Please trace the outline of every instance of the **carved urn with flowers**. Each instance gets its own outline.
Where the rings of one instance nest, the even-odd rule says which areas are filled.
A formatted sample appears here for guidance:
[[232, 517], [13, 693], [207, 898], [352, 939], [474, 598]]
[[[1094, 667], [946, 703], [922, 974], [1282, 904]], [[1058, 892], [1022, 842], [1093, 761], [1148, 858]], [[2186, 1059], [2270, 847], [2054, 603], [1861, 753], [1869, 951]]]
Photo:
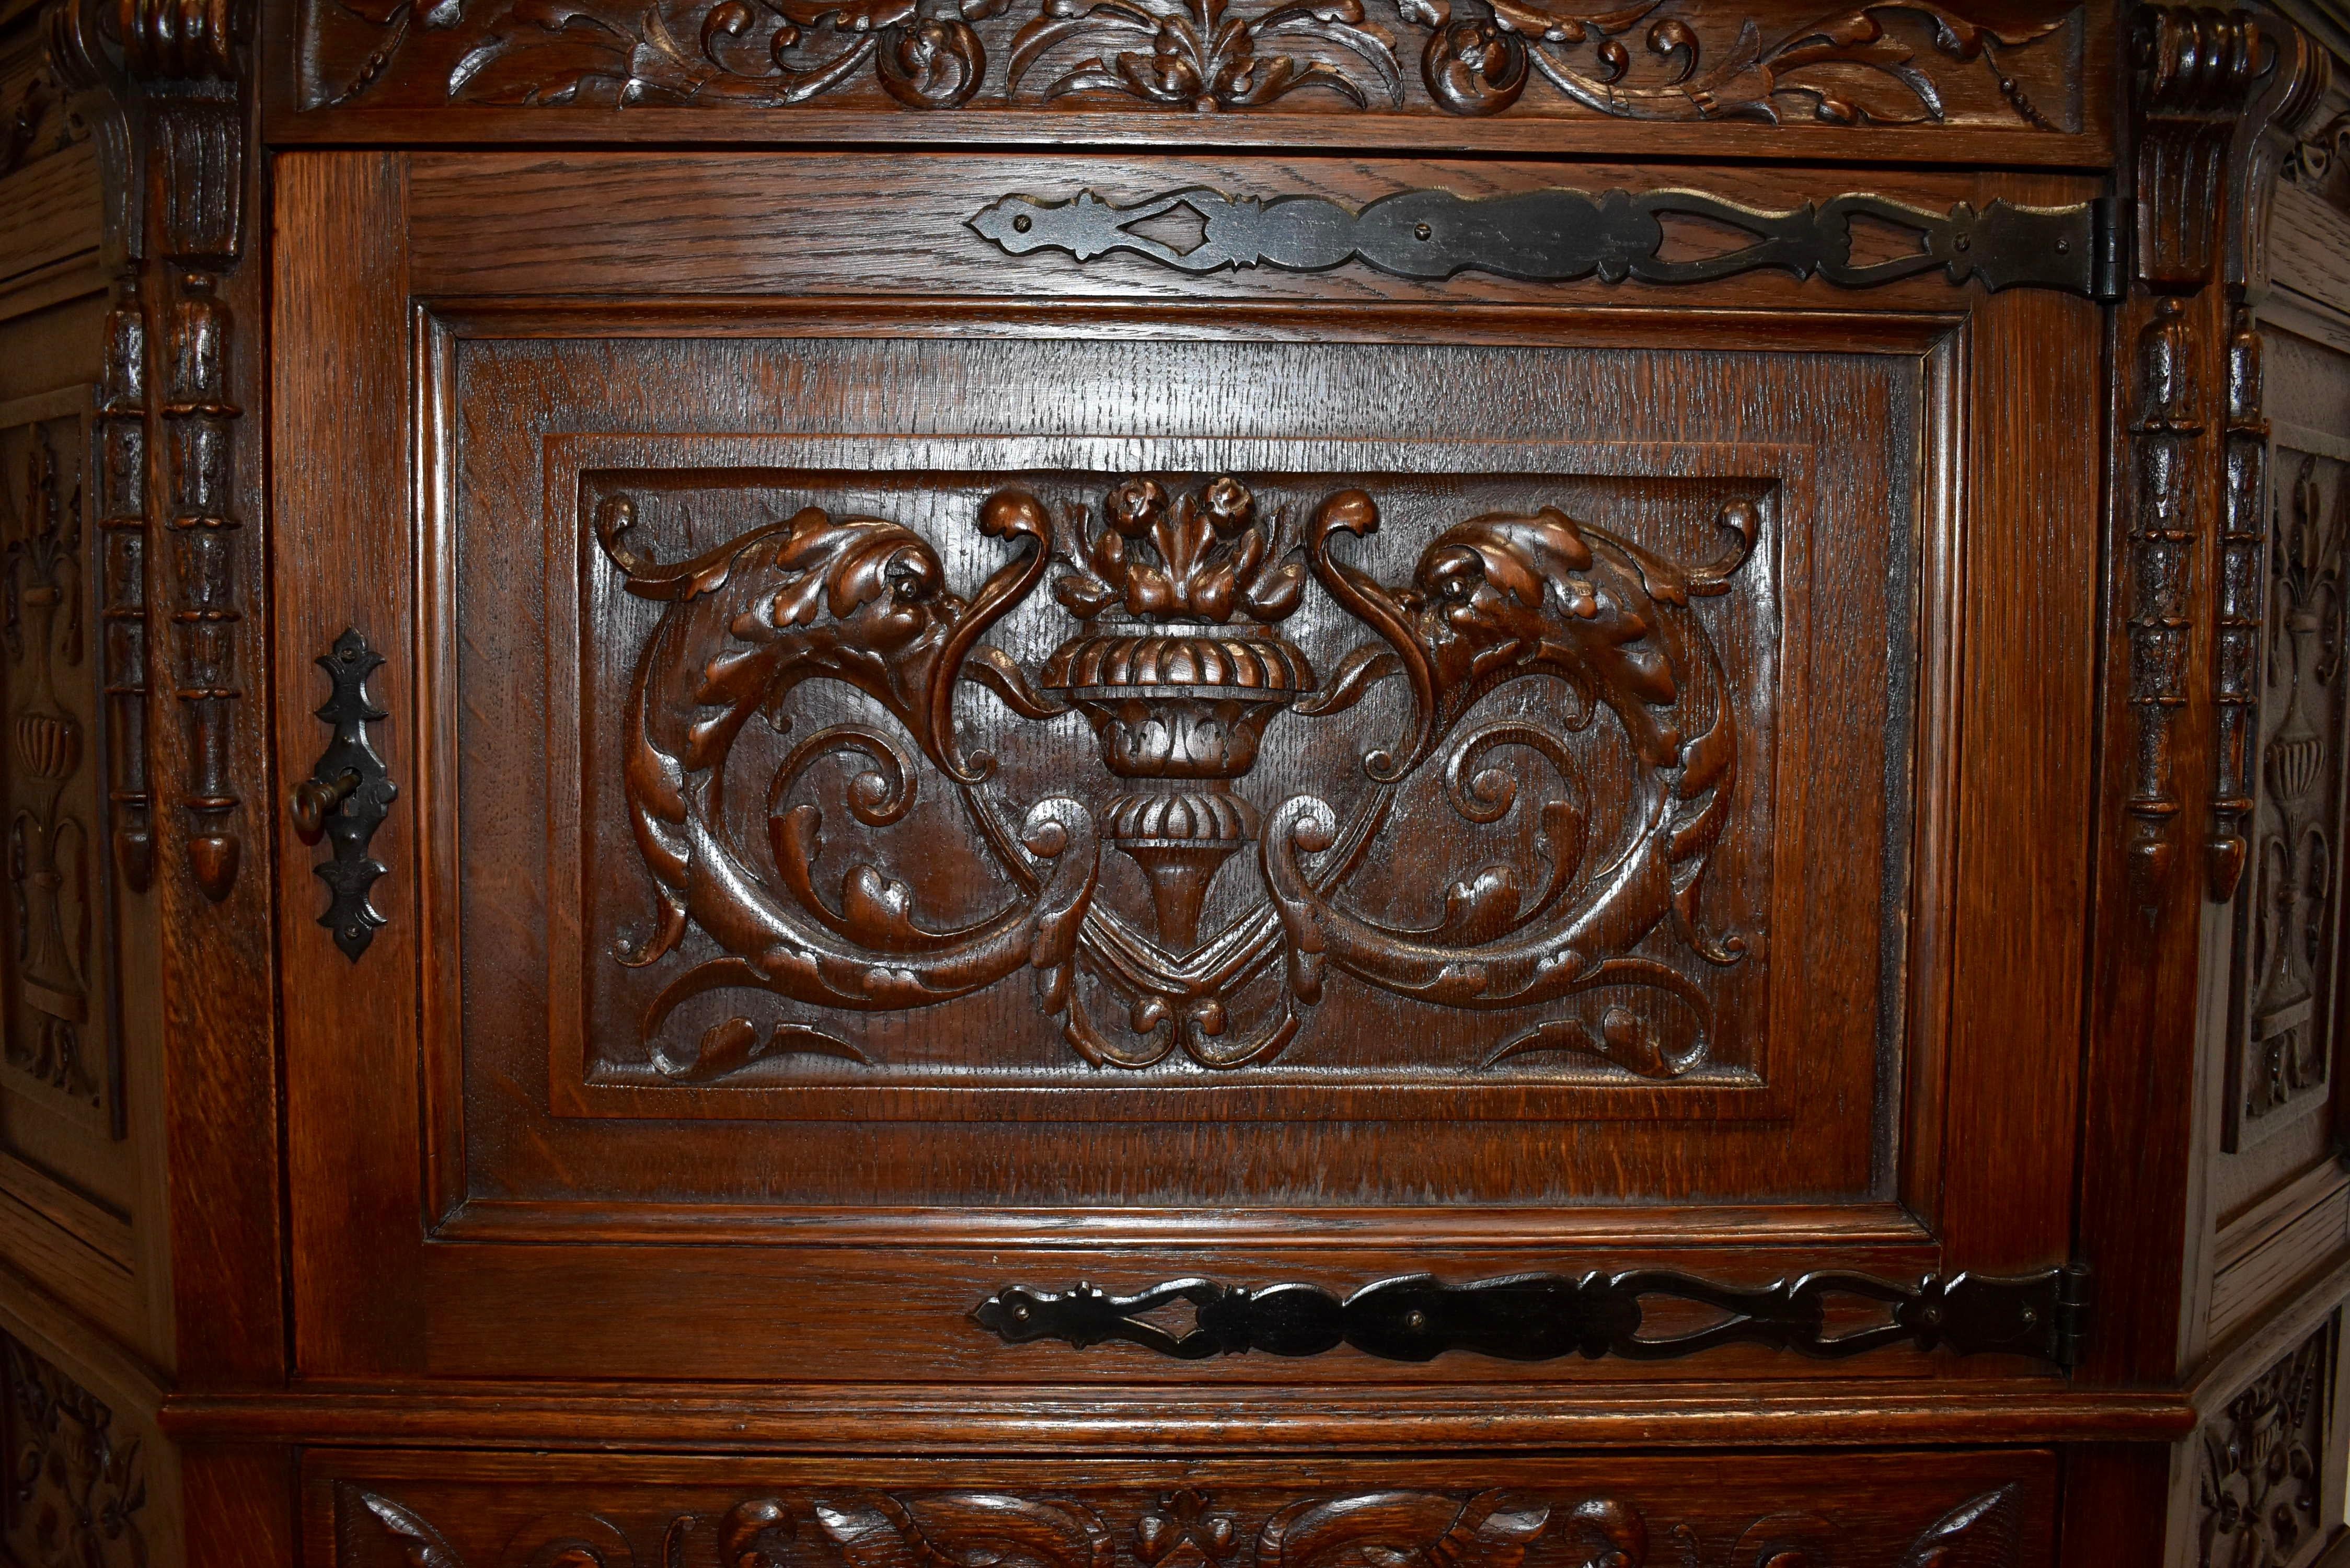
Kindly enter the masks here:
[[1313, 692], [1315, 678], [1307, 658], [1274, 628], [1298, 607], [1306, 575], [1302, 563], [1283, 560], [1284, 517], [1262, 518], [1251, 490], [1225, 476], [1172, 496], [1155, 481], [1131, 478], [1107, 493], [1101, 516], [1079, 524], [1080, 567], [1056, 584], [1056, 597], [1086, 627], [1052, 653], [1042, 680], [1086, 714], [1100, 741], [1106, 768], [1131, 786], [1110, 804], [1103, 823], [1108, 838], [1140, 867], [1150, 887], [1160, 942], [1177, 955], [1197, 947], [1199, 918], [1211, 881], [1225, 858], [1254, 839], [1258, 814], [1232, 786], [1254, 765], [1264, 728], [1279, 711]]

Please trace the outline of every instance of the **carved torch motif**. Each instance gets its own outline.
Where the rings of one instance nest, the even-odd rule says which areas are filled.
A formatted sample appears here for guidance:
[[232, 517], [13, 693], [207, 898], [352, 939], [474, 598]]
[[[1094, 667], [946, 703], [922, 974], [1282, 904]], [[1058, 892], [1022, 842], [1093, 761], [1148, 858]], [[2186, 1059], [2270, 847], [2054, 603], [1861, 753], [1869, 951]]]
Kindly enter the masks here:
[[18, 978], [33, 1026], [8, 1045], [11, 1061], [58, 1089], [95, 1105], [102, 1091], [81, 1044], [90, 1015], [88, 966], [90, 920], [88, 829], [67, 808], [66, 791], [81, 765], [83, 729], [57, 691], [57, 665], [79, 666], [86, 651], [80, 605], [80, 491], [61, 495], [58, 469], [46, 433], [36, 429], [26, 461], [17, 529], [0, 557], [0, 574], [5, 574], [5, 644], [24, 686], [10, 718], [9, 766], [23, 784], [8, 832], [9, 871], [16, 901]]
[[[1743, 940], [1705, 931], [1698, 894], [1736, 783], [1740, 741], [1719, 658], [1692, 602], [1723, 593], [1757, 543], [1761, 509], [1740, 500], [1720, 513], [1728, 547], [1711, 565], [1687, 566], [1549, 507], [1458, 523], [1427, 546], [1409, 584], [1390, 587], [1337, 558], [1332, 546], [1378, 529], [1378, 504], [1360, 489], [1327, 495], [1304, 524], [1231, 476], [1187, 485], [1138, 475], [1057, 520], [1026, 490], [998, 490], [978, 510], [982, 533], [1026, 546], [966, 600], [950, 590], [936, 550], [899, 524], [807, 509], [681, 564], [660, 564], [634, 548], [635, 502], [618, 494], [598, 504], [595, 531], [629, 593], [668, 605], [638, 662], [627, 709], [626, 791], [637, 843], [658, 895], [654, 931], [619, 954], [631, 966], [662, 961], [697, 929], [721, 949], [672, 977], [646, 1011], [648, 1040], [686, 1000], [725, 988], [756, 988], [814, 1007], [869, 1011], [916, 1008], [972, 993], [1028, 968], [1071, 1047], [1095, 1067], [1146, 1068], [1180, 1048], [1201, 1065], [1226, 1069], [1272, 1060], [1292, 1041], [1333, 967], [1388, 992], [1462, 1009], [1516, 1009], [1603, 989], [1688, 1010], [1695, 1044], [1669, 1051], [1653, 1022], [1623, 1003], [1607, 1008], [1596, 1033], [1562, 1018], [1503, 1043], [1483, 1064], [1531, 1051], [1578, 1051], [1650, 1077], [1676, 1076], [1701, 1058], [1713, 1022], [1704, 989], [1656, 953], [1651, 937], [1717, 966], [1739, 962]], [[794, 787], [817, 757], [847, 754], [871, 764], [849, 784], [846, 808], [867, 826], [900, 821], [912, 806], [919, 769], [905, 740], [946, 777], [1017, 895], [995, 915], [949, 929], [919, 918], [909, 885], [858, 863], [832, 896], [816, 885], [822, 816]], [[1512, 747], [1543, 759], [1565, 789], [1538, 808], [1548, 871], [1531, 889], [1507, 866], [1477, 869], [1450, 888], [1440, 925], [1403, 929], [1357, 912], [1341, 895], [1380, 836], [1400, 788], [1430, 768], [1467, 823], [1497, 823], [1512, 810], [1518, 784], [1487, 760]], [[1083, 714], [1115, 784], [1097, 832], [1140, 868], [1151, 897], [1149, 930], [1099, 904], [1096, 813], [1057, 794], [1022, 808], [989, 784], [994, 759], [963, 753], [955, 735], [954, 693], [964, 680], [986, 687], [1024, 720]], [[1407, 690], [1404, 734], [1362, 760], [1367, 782], [1341, 809], [1301, 794], [1262, 814], [1237, 792], [1277, 714], [1327, 718], [1393, 680]], [[846, 683], [879, 704], [897, 729], [837, 724], [799, 739], [765, 785], [766, 856], [733, 841], [723, 806], [731, 748], [754, 716], [786, 731], [785, 699], [812, 679]], [[713, 1025], [690, 1057], [660, 1045], [662, 1069], [707, 1079], [781, 1047], [866, 1060], [862, 1051], [795, 1023], [767, 1037], [742, 1017]], [[1634, 774], [1627, 830], [1595, 846], [1591, 784], [1568, 740], [1605, 711], [1623, 732]], [[1055, 556], [1070, 563], [1053, 592], [1078, 625], [1035, 676], [983, 637], [1039, 586]], [[1323, 681], [1281, 628], [1314, 583], [1373, 634]], [[1559, 723], [1471, 719], [1491, 692], [1529, 678], [1563, 690]], [[1229, 859], [1252, 847], [1263, 890], [1217, 931], [1201, 930], [1209, 888]], [[1235, 995], [1266, 974], [1280, 981], [1237, 1022]], [[1124, 1002], [1120, 1029], [1096, 1022], [1101, 998]]]

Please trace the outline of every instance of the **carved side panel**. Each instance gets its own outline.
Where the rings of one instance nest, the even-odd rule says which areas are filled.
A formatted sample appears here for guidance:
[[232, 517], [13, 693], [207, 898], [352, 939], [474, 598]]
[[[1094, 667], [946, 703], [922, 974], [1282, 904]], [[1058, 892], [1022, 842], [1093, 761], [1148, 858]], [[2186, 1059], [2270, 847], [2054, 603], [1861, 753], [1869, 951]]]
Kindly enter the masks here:
[[418, 5], [413, 0], [308, 0], [302, 9], [301, 107], [735, 106], [907, 109], [1194, 111], [1478, 117], [1495, 114], [1678, 121], [1723, 119], [1825, 126], [1973, 126], [2062, 132], [2081, 129], [2087, 11], [1981, 5], [1758, 3], [1743, 8], [1664, 0], [1596, 8], [1491, 0], [1356, 0], [1318, 7], [1201, 0], [791, 0], [764, 10], [724, 0], [669, 0], [647, 8], [610, 1], [554, 12], [514, 3]]
[[2339, 1523], [2324, 1508], [2328, 1428], [2332, 1417], [2337, 1328], [2332, 1319], [2261, 1374], [2200, 1429], [2198, 1476], [2198, 1562], [2204, 1568], [2283, 1568], [2305, 1559], [2306, 1549]]
[[1486, 1488], [1363, 1487], [1303, 1493], [1249, 1484], [1191, 1483], [1051, 1493], [1028, 1483], [1000, 1491], [902, 1490], [858, 1483], [721, 1500], [703, 1489], [691, 1501], [646, 1487], [551, 1488], [486, 1518], [452, 1498], [440, 1507], [414, 1501], [432, 1485], [338, 1482], [331, 1488], [340, 1564], [438, 1568], [562, 1563], [578, 1568], [1516, 1568], [1531, 1563], [1603, 1568], [2012, 1568], [2045, 1561], [2044, 1498], [2025, 1481], [1964, 1485], [1939, 1476], [1883, 1492], [1843, 1490], [1832, 1498], [1782, 1480], [1774, 1496], [1704, 1499], [1690, 1482], [1636, 1473], [1614, 1489], [1542, 1482]]
[[105, 481], [90, 472], [90, 391], [78, 389], [0, 406], [0, 468], [8, 481], [0, 501], [0, 706], [6, 726], [5, 805], [8, 899], [0, 909], [0, 929], [5, 929], [5, 1062], [12, 1092], [120, 1135], [122, 1064], [115, 1033], [105, 869], [108, 790], [98, 556], [103, 547], [93, 514]]
[[2324, 1103], [2331, 1075], [2340, 940], [2345, 682], [2343, 677], [2344, 553], [2350, 537], [2350, 463], [2279, 442], [2262, 583], [2257, 705], [2247, 710], [2246, 729], [2257, 731], [2248, 856], [2230, 957], [2226, 1147], [2239, 1150]]
[[6, 1382], [5, 1432], [9, 1480], [0, 1501], [0, 1536], [11, 1562], [27, 1568], [145, 1568], [150, 1560], [150, 1466], [141, 1438], [130, 1433], [117, 1413], [55, 1366], [14, 1340], [0, 1336]]

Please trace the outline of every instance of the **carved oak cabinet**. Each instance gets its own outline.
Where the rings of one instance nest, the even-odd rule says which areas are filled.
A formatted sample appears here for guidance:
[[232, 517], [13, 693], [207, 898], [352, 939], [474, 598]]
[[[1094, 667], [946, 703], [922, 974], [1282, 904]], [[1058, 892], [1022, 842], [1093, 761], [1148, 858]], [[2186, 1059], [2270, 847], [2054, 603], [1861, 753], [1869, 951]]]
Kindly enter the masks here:
[[2336, 1052], [2350, 1021], [2350, 17], [2334, 0], [2251, 6], [1931, 0], [0, 0], [0, 1557], [28, 1568], [2290, 1568], [2348, 1562], [2350, 1119]]

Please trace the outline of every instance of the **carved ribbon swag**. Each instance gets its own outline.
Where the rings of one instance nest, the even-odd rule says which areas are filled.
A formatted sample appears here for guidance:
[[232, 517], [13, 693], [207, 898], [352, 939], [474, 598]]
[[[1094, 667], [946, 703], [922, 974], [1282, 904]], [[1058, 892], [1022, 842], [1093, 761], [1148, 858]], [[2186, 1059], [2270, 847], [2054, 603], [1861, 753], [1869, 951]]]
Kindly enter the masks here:
[[[1290, 1042], [1335, 968], [1386, 992], [1460, 1009], [1521, 1009], [1605, 988], [1687, 1010], [1683, 1047], [1621, 1001], [1606, 1008], [1596, 1037], [1581, 1021], [1555, 1019], [1503, 1043], [1482, 1064], [1532, 1052], [1579, 1052], [1650, 1076], [1674, 1076], [1702, 1057], [1713, 1022], [1705, 991], [1653, 950], [1652, 935], [1715, 966], [1740, 961], [1743, 941], [1703, 929], [1699, 887], [1733, 794], [1740, 743], [1719, 658], [1692, 601], [1723, 593], [1756, 544], [1762, 513], [1744, 500], [1723, 507], [1721, 559], [1689, 567], [1553, 509], [1469, 518], [1427, 545], [1408, 585], [1383, 585], [1338, 554], [1378, 528], [1378, 504], [1360, 489], [1327, 495], [1302, 527], [1229, 477], [1182, 492], [1138, 477], [1058, 520], [1029, 492], [999, 490], [979, 506], [980, 531], [1020, 548], [967, 600], [949, 590], [940, 556], [920, 535], [886, 520], [805, 510], [675, 565], [634, 548], [635, 502], [617, 494], [598, 504], [595, 533], [630, 594], [667, 605], [638, 662], [626, 711], [625, 786], [636, 842], [657, 894], [656, 925], [620, 961], [647, 967], [678, 951], [693, 927], [721, 949], [671, 978], [647, 1007], [643, 1032], [653, 1041], [680, 1003], [719, 989], [754, 988], [817, 1009], [912, 1009], [973, 993], [1027, 968], [1070, 1046], [1093, 1066], [1148, 1067], [1176, 1050], [1219, 1069], [1270, 1060]], [[913, 806], [919, 770], [906, 740], [947, 780], [1016, 894], [997, 914], [949, 929], [920, 919], [908, 884], [856, 863], [830, 896], [815, 880], [823, 819], [794, 789], [818, 757], [860, 758], [846, 808], [868, 826], [899, 822]], [[1435, 927], [1395, 927], [1348, 908], [1338, 896], [1380, 835], [1400, 787], [1433, 768], [1451, 807], [1471, 824], [1498, 823], [1513, 809], [1519, 782], [1487, 762], [1508, 748], [1542, 759], [1562, 787], [1537, 808], [1546, 867], [1533, 888], [1508, 864], [1478, 868], [1451, 887]], [[1363, 758], [1365, 783], [1343, 811], [1311, 794], [1286, 799], [1264, 820], [1233, 787], [1253, 767], [1264, 727], [1286, 707], [1315, 720], [1346, 711], [1388, 680], [1405, 689], [1401, 734]], [[1024, 720], [1084, 714], [1120, 792], [1097, 814], [1059, 794], [1021, 808], [993, 784], [994, 759], [962, 751], [952, 716], [960, 682], [983, 684]], [[754, 716], [785, 734], [791, 693], [817, 679], [854, 687], [885, 710], [898, 732], [839, 723], [798, 739], [765, 785], [768, 865], [733, 839], [724, 804], [731, 749]], [[816, 1051], [864, 1062], [862, 1050], [795, 1022], [763, 1038], [747, 1018], [712, 1025], [691, 1054], [657, 1045], [655, 1064], [672, 1075], [714, 1078], [775, 1051]], [[1620, 843], [1595, 847], [1590, 780], [1567, 740], [1606, 711], [1623, 732], [1633, 779]], [[984, 636], [1040, 585], [1055, 557], [1070, 564], [1055, 595], [1080, 624], [1035, 679]], [[1280, 629], [1312, 582], [1372, 634], [1323, 680]], [[1198, 926], [1209, 885], [1226, 858], [1253, 846], [1263, 892], [1204, 940]], [[1140, 867], [1151, 895], [1151, 930], [1094, 899], [1101, 837]], [[1555, 682], [1564, 700], [1555, 723], [1472, 717], [1492, 691], [1526, 678]], [[1277, 965], [1282, 982], [1236, 1027], [1235, 996]], [[1106, 996], [1125, 1003], [1114, 1028], [1093, 1015]]]

